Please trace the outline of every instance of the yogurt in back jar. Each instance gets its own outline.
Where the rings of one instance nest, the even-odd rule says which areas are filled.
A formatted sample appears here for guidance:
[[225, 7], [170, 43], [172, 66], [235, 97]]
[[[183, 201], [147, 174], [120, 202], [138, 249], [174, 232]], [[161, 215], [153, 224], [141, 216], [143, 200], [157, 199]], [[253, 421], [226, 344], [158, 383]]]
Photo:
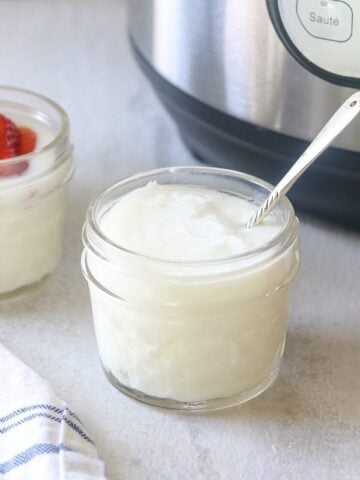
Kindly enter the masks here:
[[229, 407], [246, 401], [264, 391], [276, 378], [284, 346], [287, 323], [290, 286], [298, 268], [298, 222], [289, 201], [284, 198], [261, 225], [245, 230], [242, 226], [272, 189], [269, 184], [249, 175], [221, 169], [184, 167], [158, 170], [127, 179], [111, 187], [94, 200], [89, 208], [83, 233], [84, 247], [82, 266], [89, 285], [96, 334], [101, 363], [110, 381], [125, 394], [147, 403], [170, 408], [193, 410], [207, 410]]
[[63, 229], [65, 213], [67, 184], [73, 173], [72, 145], [69, 136], [69, 124], [67, 115], [56, 103], [36, 93], [16, 88], [0, 87], [0, 298], [7, 297], [9, 293], [31, 285], [39, 281], [54, 270], [61, 257]]

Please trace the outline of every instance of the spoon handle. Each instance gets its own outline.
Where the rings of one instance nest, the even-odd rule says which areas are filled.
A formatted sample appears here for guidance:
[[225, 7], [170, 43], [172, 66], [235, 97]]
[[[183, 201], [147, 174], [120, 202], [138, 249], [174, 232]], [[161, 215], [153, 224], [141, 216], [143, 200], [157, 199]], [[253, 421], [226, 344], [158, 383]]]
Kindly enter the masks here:
[[360, 91], [354, 94], [347, 99], [334, 114], [304, 152], [286, 174], [274, 188], [271, 193], [251, 218], [245, 225], [245, 228], [249, 228], [258, 224], [262, 221], [278, 202], [289, 190], [303, 173], [318, 157], [326, 148], [344, 129], [356, 116], [360, 111]]

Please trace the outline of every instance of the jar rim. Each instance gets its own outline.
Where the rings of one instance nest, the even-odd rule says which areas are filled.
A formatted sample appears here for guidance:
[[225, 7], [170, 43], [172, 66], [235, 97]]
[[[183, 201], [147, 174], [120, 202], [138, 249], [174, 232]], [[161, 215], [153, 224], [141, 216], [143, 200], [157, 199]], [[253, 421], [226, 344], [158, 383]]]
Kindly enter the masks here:
[[[194, 267], [222, 265], [230, 263], [258, 258], [272, 250], [277, 249], [283, 239], [285, 244], [283, 247], [287, 247], [297, 235], [297, 220], [294, 210], [290, 201], [285, 197], [280, 200], [279, 204], [282, 205], [287, 215], [287, 219], [282, 229], [272, 238], [260, 246], [242, 253], [220, 258], [213, 259], [191, 260], [182, 260], [164, 259], [144, 254], [124, 247], [114, 242], [107, 236], [102, 231], [96, 216], [101, 202], [105, 197], [115, 190], [138, 180], [145, 179], [154, 175], [183, 173], [188, 172], [227, 176], [240, 180], [246, 181], [263, 188], [271, 192], [274, 187], [269, 183], [255, 176], [245, 173], [233, 170], [213, 167], [191, 166], [183, 166], [179, 167], [168, 167], [146, 171], [126, 178], [103, 190], [89, 205], [86, 215], [86, 223], [84, 227], [89, 226], [91, 234], [95, 235], [95, 243], [109, 247], [115, 252], [120, 252], [138, 258], [164, 265], [173, 265], [181, 267]], [[91, 249], [95, 254], [99, 254], [88, 237], [87, 228], [83, 228], [83, 242], [85, 247]]]
[[[46, 153], [56, 146], [62, 138], [69, 136], [70, 128], [70, 123], [69, 118], [66, 112], [58, 103], [46, 96], [28, 89], [4, 85], [0, 85], [0, 102], [1, 100], [1, 92], [6, 91], [30, 95], [43, 101], [56, 111], [59, 116], [61, 121], [61, 125], [58, 132], [57, 132], [52, 140], [39, 149], [33, 152], [6, 159], [1, 160], [1, 165], [15, 165], [24, 161], [25, 158], [30, 160], [39, 155], [40, 154]], [[60, 152], [58, 156], [61, 156], [63, 152]]]

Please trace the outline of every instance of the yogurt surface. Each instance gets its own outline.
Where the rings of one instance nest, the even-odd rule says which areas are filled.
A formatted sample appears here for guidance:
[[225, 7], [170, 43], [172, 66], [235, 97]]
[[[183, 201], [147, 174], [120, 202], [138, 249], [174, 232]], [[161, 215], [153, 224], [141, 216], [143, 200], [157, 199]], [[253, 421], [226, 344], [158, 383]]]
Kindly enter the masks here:
[[[19, 127], [27, 127], [36, 132], [37, 140], [34, 153], [40, 150], [50, 143], [55, 138], [55, 132], [45, 118], [41, 119], [30, 115], [26, 110], [21, 111], [21, 106], [14, 104], [9, 104], [7, 101], [3, 106], [0, 100], [0, 113], [14, 122]], [[0, 196], [4, 187], [14, 187], [23, 182], [25, 178], [31, 177], [45, 171], [50, 167], [54, 160], [53, 156], [49, 155], [42, 155], [29, 162], [29, 167], [20, 175], [0, 176]]]
[[182, 185], [160, 185], [153, 181], [145, 186], [132, 191], [116, 201], [101, 218], [100, 227], [103, 232], [112, 242], [134, 252], [159, 259], [181, 261], [214, 260], [242, 254], [255, 249], [270, 241], [280, 232], [282, 225], [278, 218], [271, 215], [259, 226], [244, 230], [243, 225], [258, 208], [255, 204], [237, 196], [207, 188]]

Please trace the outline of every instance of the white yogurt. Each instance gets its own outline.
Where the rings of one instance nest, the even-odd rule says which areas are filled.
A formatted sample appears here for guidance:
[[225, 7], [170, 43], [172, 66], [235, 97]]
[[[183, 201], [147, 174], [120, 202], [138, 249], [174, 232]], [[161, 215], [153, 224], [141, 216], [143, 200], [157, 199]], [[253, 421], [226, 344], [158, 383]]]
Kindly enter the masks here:
[[268, 217], [258, 228], [245, 230], [242, 225], [249, 219], [256, 209], [254, 204], [237, 196], [226, 194], [206, 188], [177, 185], [159, 185], [155, 182], [151, 182], [147, 186], [134, 190], [118, 200], [102, 217], [100, 225], [103, 232], [111, 241], [129, 250], [145, 255], [160, 259], [179, 261], [215, 260], [241, 254], [258, 247], [269, 241], [278, 234], [283, 226], [273, 217]]
[[[282, 353], [287, 320], [288, 292], [287, 284], [294, 275], [297, 265], [295, 243], [277, 255], [244, 255], [257, 251], [273, 241], [284, 229], [284, 221], [276, 214], [269, 217], [259, 226], [245, 231], [242, 226], [257, 207], [248, 200], [212, 189], [186, 185], [161, 185], [150, 183], [122, 196], [107, 206], [98, 219], [98, 227], [108, 240], [139, 255], [126, 254], [120, 250], [112, 255], [112, 260], [105, 260], [88, 249], [86, 255], [86, 267], [93, 278], [90, 288], [97, 340], [102, 364], [120, 384], [152, 397], [170, 399], [180, 402], [201, 402], [223, 398], [252, 396], [269, 384], [276, 373]], [[99, 284], [111, 294], [98, 289]], [[144, 255], [158, 260], [147, 260]], [[232, 261], [224, 259], [238, 256]]]
[[38, 281], [53, 270], [61, 257], [62, 235], [66, 201], [65, 184], [70, 174], [72, 161], [68, 150], [60, 159], [56, 144], [51, 148], [45, 149], [57, 136], [59, 127], [52, 123], [51, 118], [40, 114], [27, 107], [8, 101], [2, 103], [0, 90], [0, 112], [10, 119], [18, 126], [29, 127], [37, 133], [37, 142], [35, 153], [23, 158], [29, 162], [29, 167], [21, 175], [0, 176], [0, 295], [5, 294]]

